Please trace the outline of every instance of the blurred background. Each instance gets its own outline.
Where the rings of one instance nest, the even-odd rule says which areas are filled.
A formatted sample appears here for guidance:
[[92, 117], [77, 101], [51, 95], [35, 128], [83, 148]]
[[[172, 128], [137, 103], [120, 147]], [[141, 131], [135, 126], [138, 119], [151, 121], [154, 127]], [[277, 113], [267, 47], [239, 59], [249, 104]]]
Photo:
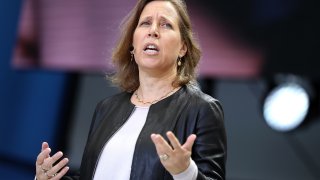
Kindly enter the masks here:
[[[320, 179], [320, 149], [319, 78], [320, 74], [319, 67], [319, 2], [308, 0], [235, 0], [231, 1], [203, 0], [187, 0], [188, 9], [192, 20], [195, 34], [200, 43], [203, 53], [199, 69], [199, 80], [202, 90], [220, 100], [224, 108], [228, 143], [227, 179], [234, 180], [298, 180], [302, 179], [313, 180]], [[61, 150], [69, 157], [71, 171], [76, 171], [80, 165], [82, 154], [95, 105], [102, 99], [120, 91], [105, 79], [105, 74], [111, 74], [113, 70], [110, 60], [111, 52], [120, 30], [119, 24], [136, 2], [124, 0], [112, 1], [59, 0], [51, 1], [25, 0], [0, 1], [0, 162], [0, 179], [33, 179], [35, 174], [35, 161], [43, 141], [47, 141], [54, 151]], [[286, 89], [284, 94], [278, 93], [281, 87], [289, 87], [300, 87], [293, 90]], [[288, 92], [290, 96], [286, 99]]]

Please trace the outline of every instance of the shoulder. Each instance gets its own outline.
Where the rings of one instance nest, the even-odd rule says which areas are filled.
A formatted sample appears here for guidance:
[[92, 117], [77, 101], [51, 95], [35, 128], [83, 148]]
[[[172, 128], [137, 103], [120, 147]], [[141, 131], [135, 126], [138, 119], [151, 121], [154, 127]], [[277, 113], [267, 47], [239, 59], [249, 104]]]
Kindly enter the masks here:
[[127, 92], [121, 92], [119, 93], [114, 95], [103, 99], [99, 102], [97, 104], [95, 108], [94, 114], [92, 120], [92, 122], [89, 134], [91, 134], [91, 131], [95, 129], [96, 129], [97, 125], [106, 117], [109, 117], [107, 116], [111, 114], [109, 113], [119, 112], [121, 107], [126, 106], [130, 106], [130, 100], [131, 94]]
[[122, 103], [130, 100], [131, 96], [131, 93], [125, 92], [122, 92], [118, 93], [114, 95], [107, 97], [98, 102], [97, 107], [96, 105], [96, 110], [100, 110], [99, 109], [116, 105], [118, 105], [118, 103]]
[[222, 109], [222, 107], [220, 101], [213, 97], [201, 91], [200, 87], [196, 85], [187, 85], [186, 88], [186, 93], [189, 97], [193, 104], [200, 106], [209, 106], [207, 105], [218, 106], [216, 107]]
[[216, 99], [209, 95], [202, 92], [199, 86], [195, 85], [187, 85], [186, 88], [186, 93], [188, 97], [189, 105], [190, 103], [191, 108], [199, 109], [200, 112], [206, 113], [211, 112], [215, 114], [215, 116], [219, 116], [222, 120], [224, 115], [222, 106], [219, 100]]

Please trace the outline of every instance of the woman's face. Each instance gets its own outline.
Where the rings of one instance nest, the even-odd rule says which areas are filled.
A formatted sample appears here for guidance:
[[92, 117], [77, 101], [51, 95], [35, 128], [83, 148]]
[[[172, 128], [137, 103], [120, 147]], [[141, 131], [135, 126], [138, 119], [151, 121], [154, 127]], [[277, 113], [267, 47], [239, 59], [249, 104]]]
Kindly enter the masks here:
[[178, 56], [182, 57], [186, 54], [187, 49], [186, 45], [182, 42], [179, 27], [179, 16], [174, 7], [170, 2], [166, 1], [152, 1], [146, 5], [142, 12], [137, 26], [134, 33], [133, 38], [134, 55], [140, 71], [147, 71], [160, 73], [164, 73], [171, 72], [176, 73], [177, 65], [177, 60]]

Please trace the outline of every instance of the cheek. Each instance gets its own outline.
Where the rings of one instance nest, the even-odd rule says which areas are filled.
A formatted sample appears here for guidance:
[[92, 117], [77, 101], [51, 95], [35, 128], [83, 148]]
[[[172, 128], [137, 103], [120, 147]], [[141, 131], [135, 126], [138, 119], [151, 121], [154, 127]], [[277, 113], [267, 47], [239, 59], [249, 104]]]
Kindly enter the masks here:
[[142, 34], [139, 30], [135, 30], [133, 34], [133, 46], [138, 46], [139, 44], [140, 41], [141, 43]]
[[166, 41], [165, 47], [168, 47], [166, 48], [168, 52], [169, 51], [175, 54], [178, 53], [179, 53], [181, 47], [181, 43], [179, 38], [175, 37], [173, 38], [171, 38]]
[[136, 30], [133, 34], [133, 42], [137, 44], [137, 43], [141, 42], [141, 41], [143, 37], [143, 32], [138, 30]]
[[180, 45], [181, 39], [178, 33], [171, 33], [168, 37], [167, 35], [167, 39], [166, 42], [171, 46], [176, 46]]
[[137, 35], [136, 32], [134, 32], [133, 37], [133, 41], [132, 42], [133, 44], [131, 45], [136, 46], [137, 39]]

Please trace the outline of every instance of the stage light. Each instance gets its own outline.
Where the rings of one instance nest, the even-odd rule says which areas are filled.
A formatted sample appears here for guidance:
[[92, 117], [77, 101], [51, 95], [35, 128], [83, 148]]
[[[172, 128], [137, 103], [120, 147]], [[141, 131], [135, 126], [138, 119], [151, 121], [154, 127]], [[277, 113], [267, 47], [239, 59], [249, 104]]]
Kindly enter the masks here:
[[300, 126], [305, 120], [309, 112], [311, 104], [311, 100], [313, 93], [310, 83], [306, 79], [293, 75], [278, 75], [275, 80], [277, 85], [269, 92], [264, 101], [263, 108], [263, 115], [266, 122], [271, 128], [275, 130], [284, 132], [293, 130]]

